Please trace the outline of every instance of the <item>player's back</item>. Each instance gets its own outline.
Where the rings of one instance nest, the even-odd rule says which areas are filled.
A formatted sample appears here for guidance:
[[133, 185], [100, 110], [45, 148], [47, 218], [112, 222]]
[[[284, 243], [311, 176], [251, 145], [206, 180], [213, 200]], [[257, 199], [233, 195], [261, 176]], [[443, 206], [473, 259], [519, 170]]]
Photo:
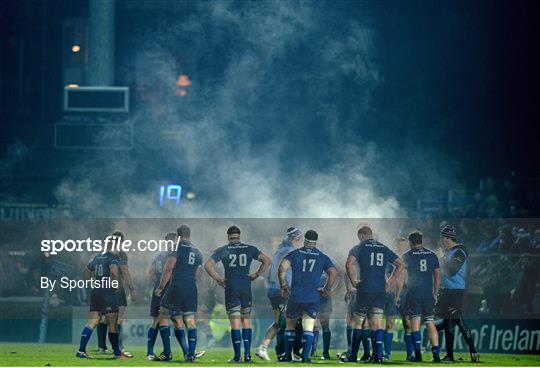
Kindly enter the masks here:
[[361, 284], [359, 288], [361, 291], [368, 292], [385, 292], [386, 276], [385, 278], [387, 264], [393, 262], [398, 258], [396, 254], [385, 245], [375, 240], [371, 239], [369, 240], [365, 240], [356, 246], [352, 248], [349, 254], [355, 257], [360, 269], [360, 276]]
[[[105, 253], [96, 255], [88, 265], [87, 267], [93, 272], [96, 279], [101, 279], [108, 278], [112, 277], [110, 269], [111, 265], [118, 265], [118, 259], [114, 254], [110, 252]], [[94, 289], [92, 290], [104, 290], [107, 288], [100, 288], [98, 289]]]
[[169, 252], [159, 252], [155, 257], [152, 263], [152, 268], [156, 278], [156, 282], [155, 283], [154, 288], [158, 288], [165, 266], [168, 258]]
[[252, 264], [253, 260], [257, 260], [261, 252], [257, 247], [237, 241], [233, 241], [218, 248], [211, 257], [217, 262], [221, 261], [223, 264], [226, 282], [234, 284], [235, 281], [250, 280], [249, 276], [251, 264]]
[[295, 302], [307, 303], [318, 302], [319, 298], [318, 288], [320, 287], [322, 273], [329, 268], [334, 266], [330, 258], [319, 249], [305, 246], [292, 251], [285, 257], [290, 263], [292, 271], [291, 294], [290, 299]]
[[170, 256], [177, 258], [176, 263], [172, 273], [171, 284], [174, 285], [181, 285], [185, 287], [196, 287], [196, 273], [198, 269], [202, 264], [203, 258], [202, 254], [198, 248], [191, 242], [183, 240], [179, 242], [176, 250], [170, 253]]
[[439, 263], [437, 255], [432, 251], [423, 247], [413, 248], [404, 254], [403, 259], [405, 263], [408, 276], [407, 283], [407, 287], [410, 294], [419, 297], [428, 297], [432, 296], [433, 288], [433, 273], [435, 269], [439, 268]]

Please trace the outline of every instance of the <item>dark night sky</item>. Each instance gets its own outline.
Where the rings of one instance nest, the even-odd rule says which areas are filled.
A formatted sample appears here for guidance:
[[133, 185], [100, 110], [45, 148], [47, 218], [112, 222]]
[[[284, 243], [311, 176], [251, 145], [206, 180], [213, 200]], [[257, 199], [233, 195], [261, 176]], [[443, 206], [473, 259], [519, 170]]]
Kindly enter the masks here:
[[[310, 110], [316, 108], [317, 98], [337, 108], [336, 116], [339, 122], [340, 143], [355, 144], [376, 143], [383, 167], [423, 173], [414, 166], [416, 153], [425, 159], [434, 154], [433, 165], [450, 165], [460, 181], [474, 188], [480, 178], [489, 176], [501, 178], [513, 171], [520, 177], [539, 177], [540, 172], [537, 160], [538, 87], [540, 62], [538, 50], [539, 6], [533, 1], [454, 1], [438, 2], [416, 1], [374, 1], [370, 2], [340, 1], [319, 3], [317, 29], [310, 29], [314, 42], [304, 42], [288, 47], [277, 74], [284, 75], [269, 82], [269, 92], [258, 94], [254, 105], [242, 112], [251, 143], [263, 151], [273, 142], [282, 142], [284, 133], [294, 137], [290, 142], [291, 150], [284, 149], [282, 155], [289, 157], [291, 152], [302, 165], [322, 170], [333, 165], [333, 156], [323, 149], [312, 149], [327, 144], [329, 131]], [[59, 160], [73, 160], [76, 156], [52, 152], [50, 129], [60, 113], [58, 108], [60, 84], [61, 24], [63, 17], [86, 16], [87, 2], [56, 1], [47, 3], [47, 10], [43, 12], [43, 2], [4, 2], [0, 18], [2, 24], [3, 48], [2, 81], [17, 82], [10, 69], [16, 57], [9, 48], [14, 36], [23, 35], [35, 43], [46, 39], [47, 52], [29, 51], [24, 62], [29, 65], [40, 60], [43, 68], [28, 68], [29, 77], [46, 82], [45, 87], [27, 97], [41, 102], [30, 108], [30, 115], [36, 115], [41, 105], [43, 122], [13, 116], [5, 105], [1, 110], [5, 121], [2, 127], [2, 153], [6, 153], [9, 146], [17, 139], [30, 146], [49, 153]], [[313, 92], [313, 84], [305, 79], [307, 75], [315, 75], [321, 58], [316, 49], [328, 34], [347, 34], [346, 23], [354, 21], [373, 30], [373, 51], [370, 55], [378, 73], [377, 82], [370, 88], [369, 105], [358, 113], [358, 99], [364, 87], [341, 76], [330, 86], [338, 92], [328, 97]], [[208, 88], [209, 80], [222, 78], [225, 69], [236, 55], [251, 51], [257, 59], [257, 47], [238, 39], [238, 35], [207, 27], [201, 35], [190, 39], [179, 38], [175, 43], [197, 49], [198, 60], [191, 60], [189, 51], [179, 52], [187, 60], [183, 67]], [[119, 83], [131, 83], [134, 79], [126, 72], [135, 53], [148, 44], [150, 29], [167, 34], [168, 22], [181, 22], [195, 13], [189, 5], [182, 11], [157, 10], [149, 16], [148, 11], [132, 9], [120, 13], [117, 20], [117, 79]], [[253, 122], [258, 119], [274, 119], [273, 128]], [[276, 107], [287, 106], [285, 116], [275, 117]], [[379, 180], [386, 184], [393, 180], [391, 170]], [[32, 17], [44, 22], [46, 36], [42, 37], [40, 25]], [[208, 41], [206, 56], [200, 57], [203, 43]], [[382, 184], [381, 191], [392, 191], [394, 186]], [[9, 97], [8, 84], [4, 82], [3, 95]], [[241, 13], [245, 3], [239, 2], [237, 6]], [[287, 160], [281, 158], [281, 165], [287, 168]], [[32, 170], [31, 159], [24, 171]], [[126, 3], [119, 1], [120, 10]], [[146, 155], [135, 151], [138, 157]]]

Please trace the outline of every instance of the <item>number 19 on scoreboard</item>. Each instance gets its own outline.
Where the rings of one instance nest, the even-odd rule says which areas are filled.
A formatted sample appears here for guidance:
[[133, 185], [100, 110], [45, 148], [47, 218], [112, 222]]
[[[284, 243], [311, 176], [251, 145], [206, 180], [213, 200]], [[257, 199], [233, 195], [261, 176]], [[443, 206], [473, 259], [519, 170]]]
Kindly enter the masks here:
[[159, 197], [159, 207], [163, 207], [164, 201], [174, 201], [176, 206], [180, 205], [182, 191], [182, 187], [179, 185], [168, 185], [164, 186], [160, 186]]

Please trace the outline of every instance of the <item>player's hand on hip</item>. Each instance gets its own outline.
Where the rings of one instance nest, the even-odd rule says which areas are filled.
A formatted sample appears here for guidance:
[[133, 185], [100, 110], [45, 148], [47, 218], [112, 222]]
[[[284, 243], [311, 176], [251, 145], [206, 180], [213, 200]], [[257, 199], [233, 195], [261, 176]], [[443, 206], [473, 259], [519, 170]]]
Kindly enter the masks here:
[[330, 296], [330, 292], [332, 291], [323, 287], [322, 287], [318, 289], [318, 293], [319, 292], [321, 296], [326, 297]]
[[217, 284], [223, 287], [225, 287], [225, 279], [223, 278], [216, 278], [215, 280]]

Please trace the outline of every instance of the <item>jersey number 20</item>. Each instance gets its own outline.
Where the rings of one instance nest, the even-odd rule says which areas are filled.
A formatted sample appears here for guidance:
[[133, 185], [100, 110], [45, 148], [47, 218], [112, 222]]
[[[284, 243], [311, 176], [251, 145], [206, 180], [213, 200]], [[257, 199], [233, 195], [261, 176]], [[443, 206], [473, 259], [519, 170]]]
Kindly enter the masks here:
[[236, 254], [230, 254], [229, 257], [230, 260], [229, 267], [235, 267], [237, 266], [236, 262], [238, 257], [238, 265], [241, 267], [243, 267], [247, 266], [247, 255], [244, 253], [242, 253], [237, 256]]

